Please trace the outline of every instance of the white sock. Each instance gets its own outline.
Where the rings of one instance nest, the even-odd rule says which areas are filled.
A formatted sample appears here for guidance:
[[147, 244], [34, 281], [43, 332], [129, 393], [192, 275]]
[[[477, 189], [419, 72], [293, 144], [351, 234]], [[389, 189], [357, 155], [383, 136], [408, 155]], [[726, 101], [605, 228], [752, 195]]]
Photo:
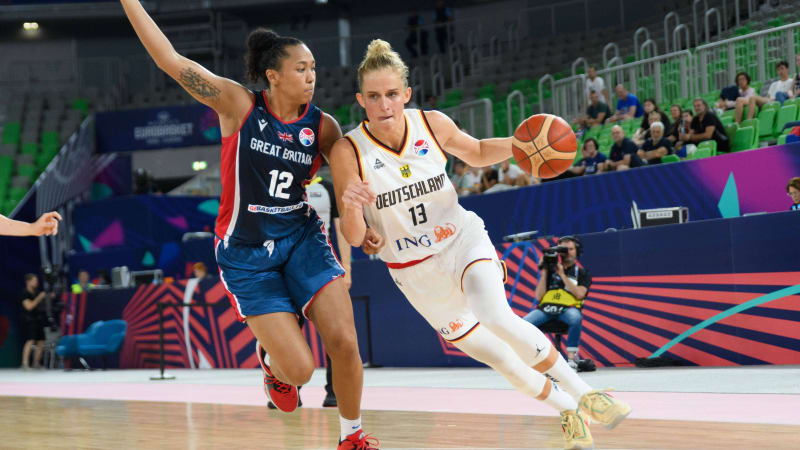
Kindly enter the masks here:
[[341, 435], [340, 440], [344, 440], [348, 436], [360, 430], [361, 428], [361, 419], [360, 415], [357, 419], [350, 420], [345, 418], [340, 415], [340, 427]]
[[[571, 368], [563, 357], [559, 354], [556, 363], [544, 373], [549, 376], [554, 380], [577, 401], [586, 393], [590, 391], [591, 387]], [[556, 352], [555, 347], [551, 347], [551, 351]]]
[[551, 388], [549, 396], [544, 401], [544, 402], [558, 411], [561, 412], [568, 410], [576, 410], [578, 406], [576, 401], [568, 394], [560, 388], [559, 388], [557, 384], [551, 382]]

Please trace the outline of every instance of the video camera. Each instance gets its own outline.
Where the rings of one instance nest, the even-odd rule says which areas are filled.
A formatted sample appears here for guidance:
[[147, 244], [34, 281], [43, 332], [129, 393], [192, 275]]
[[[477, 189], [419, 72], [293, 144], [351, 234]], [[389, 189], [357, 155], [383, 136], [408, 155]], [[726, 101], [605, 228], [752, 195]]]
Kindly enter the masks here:
[[568, 247], [561, 245], [557, 245], [544, 249], [542, 262], [539, 267], [541, 271], [541, 269], [545, 269], [551, 274], [557, 272], [557, 266], [559, 262], [559, 254], [563, 254], [566, 255], [569, 251]]

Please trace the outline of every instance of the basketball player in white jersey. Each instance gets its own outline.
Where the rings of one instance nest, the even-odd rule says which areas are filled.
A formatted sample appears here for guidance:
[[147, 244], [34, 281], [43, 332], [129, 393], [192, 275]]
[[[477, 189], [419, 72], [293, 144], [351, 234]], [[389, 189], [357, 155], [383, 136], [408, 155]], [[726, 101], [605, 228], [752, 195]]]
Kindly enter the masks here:
[[391, 276], [412, 305], [445, 339], [467, 354], [497, 370], [522, 393], [545, 402], [559, 411], [567, 448], [593, 448], [593, 441], [587, 425], [588, 416], [612, 429], [631, 412], [628, 405], [599, 390], [592, 390], [570, 367], [541, 331], [515, 314], [508, 305], [504, 287], [505, 272], [480, 218], [459, 206], [456, 192], [445, 173], [445, 151], [476, 167], [484, 167], [511, 158], [511, 137], [478, 140], [460, 131], [450, 118], [440, 112], [403, 109], [412, 95], [407, 80], [408, 68], [385, 41], [373, 40], [358, 70], [359, 92], [356, 99], [366, 111], [367, 120], [336, 143], [332, 150], [331, 166], [336, 192], [340, 194], [340, 213], [343, 235], [353, 245], [361, 245], [367, 253], [376, 253], [387, 263]]

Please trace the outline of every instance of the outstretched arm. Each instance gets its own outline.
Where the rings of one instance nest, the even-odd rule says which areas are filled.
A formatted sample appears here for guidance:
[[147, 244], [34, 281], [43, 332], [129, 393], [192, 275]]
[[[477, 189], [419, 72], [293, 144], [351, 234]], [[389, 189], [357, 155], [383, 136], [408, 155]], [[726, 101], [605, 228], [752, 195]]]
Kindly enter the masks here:
[[492, 138], [479, 140], [461, 131], [449, 117], [439, 111], [426, 111], [424, 113], [436, 138], [446, 152], [454, 155], [473, 167], [484, 167], [504, 161], [512, 157], [511, 144], [512, 138]]
[[329, 161], [339, 209], [342, 234], [351, 246], [362, 246], [367, 229], [362, 207], [376, 201], [376, 195], [366, 182], [362, 181], [359, 175], [359, 168], [354, 149], [348, 139], [344, 138], [337, 141], [333, 146], [330, 152]]
[[[224, 135], [227, 125], [232, 125], [230, 132], [235, 130], [251, 106], [252, 100], [251, 93], [244, 87], [228, 79], [215, 75], [197, 63], [178, 54], [167, 38], [148, 14], [138, 0], [120, 0], [123, 8], [138, 37], [158, 67], [174, 79], [190, 94], [197, 100], [215, 110], [221, 117]], [[228, 120], [232, 121], [228, 124], [224, 123]]]
[[58, 212], [50, 212], [43, 214], [35, 223], [29, 223], [10, 219], [0, 214], [0, 235], [13, 236], [27, 236], [56, 235], [58, 230], [58, 223], [62, 218]]

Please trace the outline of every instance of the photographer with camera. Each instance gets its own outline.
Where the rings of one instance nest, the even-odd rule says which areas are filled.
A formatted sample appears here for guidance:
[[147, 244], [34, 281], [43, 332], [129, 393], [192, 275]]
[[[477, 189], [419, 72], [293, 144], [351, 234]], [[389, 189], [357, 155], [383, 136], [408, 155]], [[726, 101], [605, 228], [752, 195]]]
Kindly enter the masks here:
[[582, 306], [591, 284], [591, 278], [587, 271], [577, 265], [577, 259], [580, 255], [582, 246], [580, 240], [574, 236], [566, 236], [559, 239], [558, 246], [545, 249], [543, 260], [540, 266], [540, 277], [535, 292], [535, 296], [538, 302], [536, 306], [524, 319], [538, 327], [547, 322], [554, 320], [562, 322], [568, 326], [567, 342], [568, 364], [576, 370], [578, 363], [577, 355], [582, 325]]

